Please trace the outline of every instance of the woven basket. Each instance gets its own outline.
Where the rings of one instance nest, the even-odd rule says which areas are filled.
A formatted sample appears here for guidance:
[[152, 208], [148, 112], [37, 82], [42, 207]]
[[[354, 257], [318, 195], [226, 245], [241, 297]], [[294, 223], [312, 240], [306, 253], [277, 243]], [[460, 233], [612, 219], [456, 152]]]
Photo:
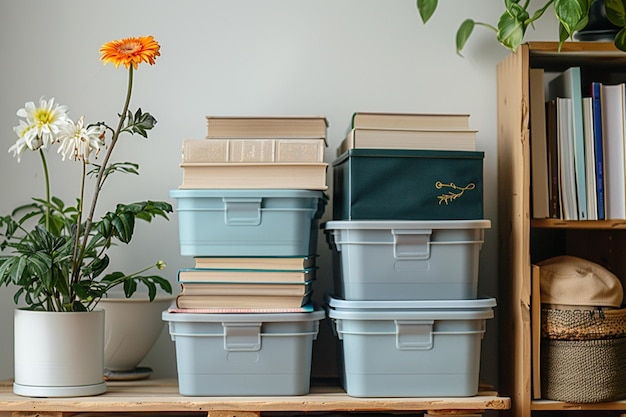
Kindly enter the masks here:
[[541, 388], [542, 398], [547, 399], [575, 403], [593, 403], [626, 399], [626, 338], [615, 339], [585, 340], [555, 340], [543, 339], [541, 343]]
[[557, 340], [587, 340], [610, 339], [626, 337], [626, 309], [604, 310], [571, 310], [547, 308], [543, 308], [541, 314], [542, 326], [541, 324], [542, 338]]

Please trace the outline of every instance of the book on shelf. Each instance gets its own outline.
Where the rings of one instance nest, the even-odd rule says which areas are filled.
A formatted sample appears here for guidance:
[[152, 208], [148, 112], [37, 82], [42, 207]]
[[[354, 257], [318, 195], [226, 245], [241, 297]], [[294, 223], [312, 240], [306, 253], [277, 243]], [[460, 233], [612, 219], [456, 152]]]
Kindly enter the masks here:
[[610, 85], [604, 84], [600, 85], [602, 116], [602, 130], [604, 149], [605, 177], [605, 201], [606, 219], [626, 219], [626, 187], [625, 146], [626, 134], [624, 125], [625, 121], [625, 105], [626, 95], [624, 83]]
[[255, 308], [237, 307], [223, 308], [213, 307], [191, 308], [181, 308], [173, 306], [168, 308], [168, 312], [173, 313], [204, 314], [249, 314], [253, 313], [257, 314], [276, 313], [305, 313], [312, 312], [316, 309], [312, 303], [308, 303], [300, 307], [278, 308]]
[[427, 113], [404, 113], [382, 112], [356, 112], [352, 114], [351, 124], [351, 128], [390, 129], [404, 129], [413, 130], [418, 129], [465, 130], [469, 130], [469, 114], [449, 114]]
[[233, 163], [250, 162], [323, 162], [326, 144], [323, 138], [301, 139], [275, 139], [269, 138], [265, 139], [251, 138], [241, 139], [235, 138], [219, 139], [184, 139], [182, 147], [182, 162], [212, 163], [229, 162]]
[[574, 161], [573, 160], [575, 196], [577, 215], [571, 220], [588, 220], [587, 210], [586, 171], [585, 166], [584, 135], [582, 105], [582, 85], [580, 67], [570, 67], [559, 74], [548, 83], [548, 99], [555, 98], [566, 98], [571, 100], [571, 104], [568, 107], [571, 114], [571, 126], [572, 128], [567, 140], [572, 142]]
[[596, 181], [597, 204], [598, 220], [606, 220], [605, 187], [605, 175], [604, 150], [602, 128], [601, 91], [601, 82], [592, 82], [591, 87], [591, 95], [592, 99], [594, 148]]
[[286, 163], [181, 163], [183, 174], [182, 182], [179, 188], [184, 189], [200, 189], [204, 188], [219, 189], [295, 189], [324, 190], [328, 188], [326, 183], [327, 163]]
[[572, 99], [568, 98], [556, 97], [557, 124], [557, 141], [559, 157], [559, 174], [560, 178], [559, 185], [562, 215], [562, 219], [567, 220], [580, 220], [578, 206], [576, 180], [576, 175], [574, 159], [574, 144], [571, 139], [573, 134], [574, 124], [572, 117]]
[[545, 103], [546, 119], [546, 129], [548, 161], [548, 175], [549, 181], [548, 185], [549, 193], [549, 217], [558, 219], [562, 218], [560, 196], [560, 188], [559, 159], [557, 137], [557, 127], [556, 100], [551, 100]]
[[337, 149], [337, 156], [342, 154], [351, 149], [359, 148], [380, 149], [408, 149], [431, 150], [451, 150], [472, 151], [476, 151], [476, 130], [416, 130], [392, 129], [353, 128], [342, 141]]
[[584, 142], [585, 148], [585, 158], [587, 201], [587, 220], [598, 220], [597, 200], [596, 181], [595, 145], [594, 140], [593, 113], [593, 103], [591, 97], [583, 97], [582, 101], [583, 109]]
[[176, 306], [179, 308], [272, 308], [276, 309], [285, 308], [297, 308], [307, 304], [311, 299], [311, 291], [304, 295], [279, 295], [275, 296], [243, 295], [178, 295], [176, 299]]
[[186, 268], [178, 271], [177, 279], [179, 283], [232, 283], [236, 282], [261, 283], [301, 283], [309, 282], [315, 279], [316, 268], [310, 268], [298, 270], [260, 269], [252, 269]]
[[530, 142], [531, 160], [531, 178], [532, 218], [546, 218], [550, 217], [549, 208], [549, 189], [548, 156], [546, 129], [545, 93], [544, 72], [544, 68], [531, 68], [529, 73], [530, 129], [531, 138]]
[[208, 130], [207, 134], [207, 138], [326, 138], [328, 124], [327, 119], [323, 116], [206, 116]]
[[303, 296], [312, 290], [312, 281], [308, 281], [301, 283], [253, 283], [245, 282], [223, 283], [181, 283], [181, 295], [217, 295], [224, 296], [228, 295], [243, 296]]
[[302, 270], [315, 267], [315, 256], [299, 257], [292, 257], [195, 257], [195, 268], [232, 269], [259, 269], [282, 270]]

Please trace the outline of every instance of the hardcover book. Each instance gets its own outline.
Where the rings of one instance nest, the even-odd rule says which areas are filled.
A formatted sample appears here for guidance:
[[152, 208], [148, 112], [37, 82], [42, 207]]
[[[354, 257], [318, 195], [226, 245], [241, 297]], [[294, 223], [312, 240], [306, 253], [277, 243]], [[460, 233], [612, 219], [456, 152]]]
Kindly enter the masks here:
[[402, 149], [425, 150], [448, 150], [475, 151], [476, 147], [476, 130], [421, 130], [387, 129], [353, 128], [348, 134], [337, 149], [337, 157], [351, 149]]
[[570, 67], [549, 82], [548, 87], [549, 94], [548, 99], [557, 98], [566, 98], [571, 100], [571, 105], [568, 106], [571, 114], [571, 126], [572, 126], [568, 140], [572, 142], [572, 146], [574, 159], [573, 163], [574, 175], [575, 198], [576, 202], [575, 208], [577, 215], [570, 219], [577, 220], [588, 220], [587, 209], [586, 173], [585, 166], [584, 137], [582, 102], [582, 96], [581, 75], [579, 67]]
[[186, 268], [178, 271], [178, 282], [183, 284], [192, 283], [240, 283], [244, 282], [251, 283], [301, 283], [309, 282], [315, 279], [315, 268], [311, 268], [300, 270], [272, 270], [250, 269]]
[[217, 138], [213, 139], [184, 139], [182, 149], [182, 162], [209, 163], [231, 162], [235, 163], [244, 162], [303, 162], [320, 163], [324, 161], [325, 142], [323, 138], [301, 139], [274, 139], [270, 138], [264, 139], [247, 138], [243, 139], [230, 139]]
[[465, 130], [469, 130], [469, 114], [447, 114], [425, 113], [398, 113], [376, 112], [355, 112], [352, 117], [351, 128], [391, 129], [418, 129]]
[[315, 267], [315, 256], [310, 256], [306, 257], [195, 257], [195, 268], [243, 269], [286, 270], [302, 270]]
[[247, 163], [180, 163], [184, 174], [180, 189], [291, 189], [324, 190], [328, 188], [326, 182], [327, 163]]
[[295, 308], [305, 306], [310, 300], [311, 296], [311, 292], [304, 295], [286, 295], [270, 296], [248, 295], [179, 295], [176, 300], [176, 306], [179, 308], [272, 308], [276, 309], [281, 308]]
[[326, 138], [328, 122], [324, 116], [206, 116], [208, 128], [207, 138]]
[[196, 296], [200, 295], [241, 296], [303, 296], [311, 291], [312, 281], [308, 281], [303, 283], [254, 283], [244, 282], [222, 283], [181, 283], [181, 295], [192, 295]]

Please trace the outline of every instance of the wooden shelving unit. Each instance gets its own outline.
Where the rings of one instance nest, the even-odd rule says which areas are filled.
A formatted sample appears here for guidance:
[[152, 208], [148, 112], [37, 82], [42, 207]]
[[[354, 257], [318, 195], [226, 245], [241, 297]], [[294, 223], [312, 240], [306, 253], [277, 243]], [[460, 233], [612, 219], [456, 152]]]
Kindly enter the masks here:
[[[533, 389], [532, 334], [533, 320], [541, 319], [532, 315], [531, 302], [534, 296], [531, 283], [531, 264], [553, 256], [568, 254], [583, 257], [603, 265], [620, 277], [626, 277], [626, 220], [608, 221], [569, 221], [532, 219], [530, 179], [530, 130], [529, 69], [542, 68], [547, 72], [560, 72], [572, 66], [580, 66], [583, 80], [598, 77], [597, 81], [607, 74], [623, 74], [626, 80], [626, 53], [618, 51], [611, 42], [566, 42], [559, 52], [557, 42], [532, 42], [525, 44], [497, 65], [498, 98], [498, 135], [499, 233], [501, 290], [498, 302], [501, 327], [500, 393], [511, 397], [512, 405], [509, 414], [516, 416], [546, 415], [553, 411], [552, 415], [567, 415], [568, 410], [626, 410], [626, 401], [594, 404], [571, 404], [534, 398]], [[621, 415], [617, 412], [608, 415]]]
[[495, 392], [482, 392], [473, 397], [445, 398], [359, 398], [349, 397], [336, 383], [316, 382], [312, 385], [310, 394], [303, 396], [265, 397], [200, 397], [180, 396], [176, 379], [169, 380], [149, 379], [140, 381], [109, 382], [107, 392], [98, 396], [73, 398], [37, 398], [21, 397], [12, 393], [12, 382], [6, 381], [0, 385], [0, 412], [11, 412], [13, 417], [65, 417], [80, 413], [162, 413], [169, 416], [192, 415], [204, 415], [214, 417], [257, 417], [262, 413], [302, 413], [323, 412], [327, 413], [348, 412], [412, 413], [427, 412], [432, 415], [445, 416], [462, 416], [468, 414], [480, 414], [487, 410], [504, 410], [510, 407], [510, 399], [497, 396]]

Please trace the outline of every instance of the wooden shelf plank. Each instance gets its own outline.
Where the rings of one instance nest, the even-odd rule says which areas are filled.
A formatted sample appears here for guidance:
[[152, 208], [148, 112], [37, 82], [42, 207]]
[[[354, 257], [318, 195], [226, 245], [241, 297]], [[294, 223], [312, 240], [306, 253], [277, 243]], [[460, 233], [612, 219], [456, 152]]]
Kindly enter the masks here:
[[626, 410], [626, 401], [620, 401], [596, 403], [592, 403], [578, 404], [547, 400], [534, 400], [531, 405], [531, 409], [535, 411], [555, 411], [578, 410], [613, 410], [622, 411]]
[[184, 396], [179, 394], [176, 380], [148, 380], [141, 381], [125, 381], [107, 382], [108, 388], [106, 393], [98, 396], [70, 398], [34, 398], [17, 396], [12, 391], [12, 387], [9, 381], [0, 384], [0, 411], [19, 412], [46, 412], [50, 413], [89, 412], [204, 412], [226, 411], [231, 412], [279, 412], [342, 411], [346, 412], [359, 411], [391, 412], [396, 411], [463, 410], [504, 410], [510, 408], [510, 398], [500, 397], [494, 392], [482, 392], [473, 397], [435, 398], [361, 398], [349, 397], [339, 386], [313, 384], [310, 394], [302, 396], [240, 397], [206, 397]]

